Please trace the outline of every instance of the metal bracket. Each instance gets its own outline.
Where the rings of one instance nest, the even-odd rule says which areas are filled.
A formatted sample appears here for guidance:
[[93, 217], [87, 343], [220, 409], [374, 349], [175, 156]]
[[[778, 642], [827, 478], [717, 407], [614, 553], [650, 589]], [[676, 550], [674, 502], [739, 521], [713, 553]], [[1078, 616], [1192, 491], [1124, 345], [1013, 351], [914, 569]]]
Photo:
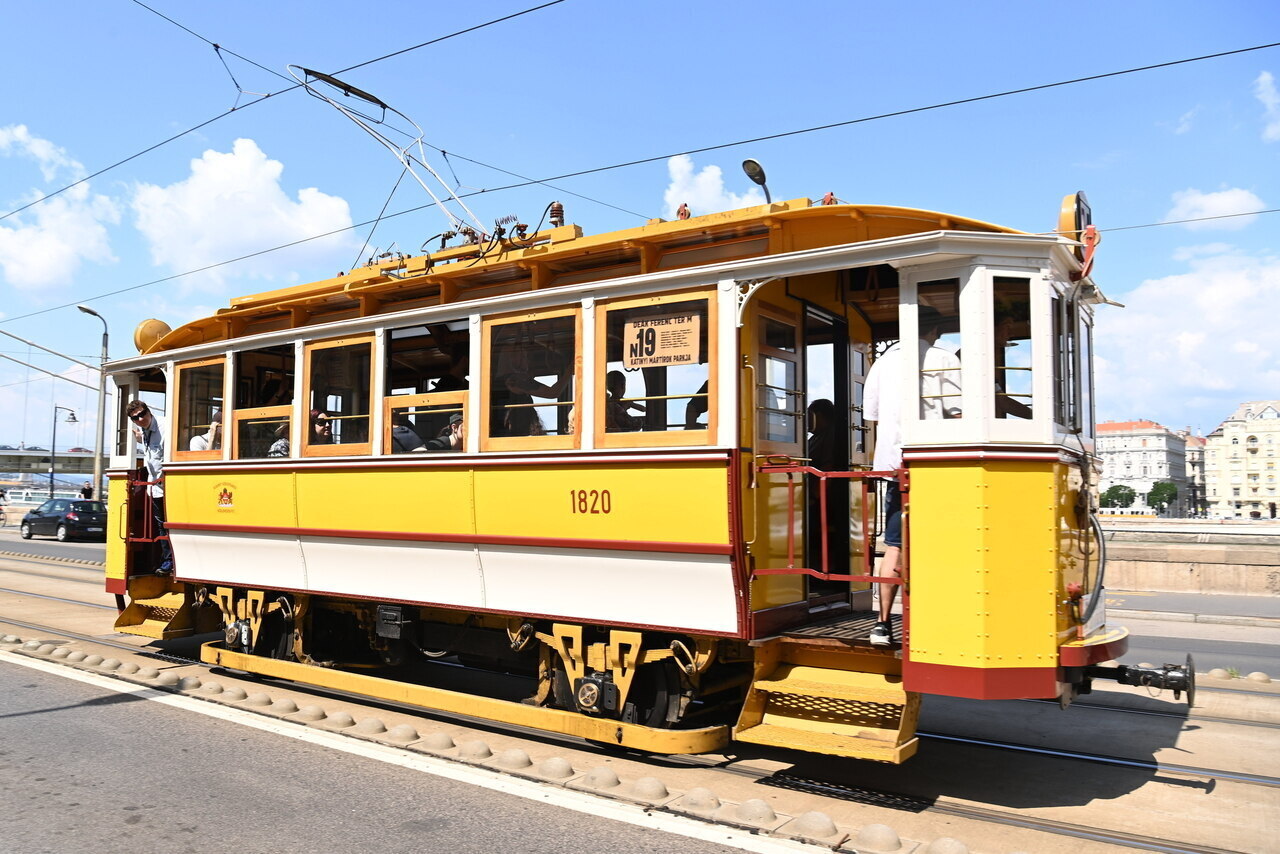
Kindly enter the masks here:
[[737, 313], [737, 327], [741, 328], [744, 324], [744, 313], [749, 302], [759, 288], [779, 278], [772, 276], [758, 279], [735, 280], [735, 294]]

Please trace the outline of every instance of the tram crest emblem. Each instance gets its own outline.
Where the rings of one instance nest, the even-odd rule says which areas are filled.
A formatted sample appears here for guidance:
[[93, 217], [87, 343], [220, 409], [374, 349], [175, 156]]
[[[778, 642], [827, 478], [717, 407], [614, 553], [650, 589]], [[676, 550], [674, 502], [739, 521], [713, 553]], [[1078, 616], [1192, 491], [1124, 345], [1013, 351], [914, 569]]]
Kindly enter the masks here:
[[221, 483], [214, 488], [218, 490], [216, 501], [218, 511], [228, 511], [234, 509], [233, 490], [233, 485], [228, 483]]

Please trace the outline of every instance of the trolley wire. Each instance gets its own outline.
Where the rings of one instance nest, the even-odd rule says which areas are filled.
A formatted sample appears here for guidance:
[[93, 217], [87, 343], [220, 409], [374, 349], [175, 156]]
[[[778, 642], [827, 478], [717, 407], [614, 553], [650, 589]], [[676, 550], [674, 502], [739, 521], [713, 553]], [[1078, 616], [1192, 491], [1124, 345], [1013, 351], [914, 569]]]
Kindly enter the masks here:
[[[238, 104], [225, 111], [81, 178], [69, 184], [0, 215], [0, 222], [77, 186], [199, 130], [231, 114], [262, 102], [270, 98], [301, 88], [301, 84], [293, 83], [289, 86], [263, 95], [242, 105]], [[333, 74], [339, 74], [415, 50], [501, 23], [562, 3], [567, 0], [549, 0], [549, 2], [479, 24], [339, 70]], [[216, 44], [208, 39], [138, 1], [132, 1], [215, 47], [260, 68], [264, 67]], [[265, 69], [278, 76], [285, 77], [277, 72]]]
[[[655, 162], [677, 156], [700, 153], [824, 130], [1054, 88], [1280, 47], [1280, 42], [1264, 44], [1065, 80], [910, 108], [768, 135], [622, 162], [504, 186], [482, 189], [459, 195], [463, 198]], [[178, 273], [71, 302], [0, 320], [0, 324], [28, 318], [85, 302], [91, 302], [182, 278], [309, 242], [367, 226], [376, 222], [424, 210], [433, 205], [423, 204], [352, 225], [303, 238]], [[223, 117], [224, 113], [66, 187], [1, 216], [2, 220], [89, 179]], [[1120, 231], [1277, 212], [1280, 208], [1190, 219], [1101, 229], [1099, 231]], [[339, 74], [489, 25], [482, 24], [334, 72]], [[552, 1], [488, 23], [497, 23], [565, 1]], [[240, 109], [301, 86], [296, 85], [234, 109]]]

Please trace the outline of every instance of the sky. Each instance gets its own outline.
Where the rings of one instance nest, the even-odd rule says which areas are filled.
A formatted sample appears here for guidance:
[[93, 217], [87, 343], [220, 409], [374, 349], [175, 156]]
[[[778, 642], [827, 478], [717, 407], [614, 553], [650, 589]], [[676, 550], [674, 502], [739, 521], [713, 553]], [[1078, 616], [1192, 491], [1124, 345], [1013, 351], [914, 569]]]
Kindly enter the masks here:
[[[235, 296], [326, 278], [377, 251], [416, 252], [447, 223], [391, 155], [331, 107], [291, 86], [289, 64], [335, 73], [421, 125], [431, 164], [485, 223], [508, 215], [533, 224], [553, 199], [589, 234], [633, 227], [687, 203], [696, 215], [761, 203], [760, 191], [739, 170], [746, 156], [764, 164], [774, 199], [808, 197], [933, 209], [1031, 231], [1052, 230], [1063, 195], [1083, 189], [1103, 234], [1093, 278], [1119, 307], [1100, 308], [1097, 347], [1098, 420], [1146, 419], [1207, 434], [1244, 400], [1280, 399], [1280, 212], [1185, 223], [1175, 221], [1280, 208], [1280, 46], [687, 154], [699, 149], [987, 95], [1280, 42], [1280, 5], [1271, 0], [1206, 4], [1171, 0], [1078, 6], [1034, 3], [705, 2], [568, 0], [487, 26], [539, 3], [309, 2], [71, 0], [4, 5], [8, 31], [43, 36], [8, 40], [0, 62], [7, 85], [0, 113], [0, 330], [96, 365], [102, 326], [73, 305], [87, 303], [109, 323], [112, 358], [133, 355], [132, 330], [147, 317], [175, 326], [213, 312]], [[0, 444], [49, 446], [54, 405], [75, 409], [78, 424], [59, 423], [58, 448], [93, 445], [96, 392], [0, 358]], [[96, 387], [93, 371], [0, 335], [0, 353]], [[639, 160], [647, 162], [515, 189], [501, 187]]]

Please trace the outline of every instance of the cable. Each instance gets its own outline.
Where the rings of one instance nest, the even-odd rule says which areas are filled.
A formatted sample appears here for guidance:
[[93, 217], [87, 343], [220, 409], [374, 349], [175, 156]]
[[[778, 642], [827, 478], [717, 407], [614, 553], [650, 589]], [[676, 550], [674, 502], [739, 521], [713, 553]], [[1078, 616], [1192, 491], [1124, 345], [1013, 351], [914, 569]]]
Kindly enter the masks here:
[[[139, 0], [131, 0], [136, 4], [211, 46], [218, 52], [225, 52], [241, 60], [291, 83], [291, 78], [248, 58], [241, 55], [218, 44]], [[237, 88], [241, 88], [237, 82]]]
[[377, 217], [374, 221], [372, 227], [354, 261], [348, 269], [356, 269], [360, 264], [360, 260], [365, 250], [368, 246], [376, 229], [400, 184], [404, 176], [409, 171], [405, 167], [401, 172]]
[[1278, 47], [1280, 42], [1261, 45], [1194, 57], [1032, 86], [905, 109], [773, 134], [650, 157], [568, 173], [522, 184], [514, 184], [488, 189], [481, 192], [493, 192], [526, 186], [530, 184], [575, 177], [664, 160], [678, 156], [696, 154], [847, 126], [967, 104], [1130, 74]]
[[[96, 177], [198, 130], [235, 112], [273, 97], [301, 88], [300, 84], [294, 84], [286, 88], [269, 93], [243, 105], [237, 105], [192, 127], [86, 176], [61, 188], [1, 215], [0, 222]], [[539, 10], [566, 0], [553, 0], [548, 3], [461, 30], [433, 40], [355, 65], [336, 73], [341, 73], [465, 34]], [[213, 44], [206, 38], [165, 16], [160, 15], [203, 41]], [[143, 7], [156, 12], [143, 4], [138, 3]], [[226, 51], [242, 59], [238, 54]]]
[[[804, 129], [696, 149], [590, 169], [547, 178], [462, 194], [464, 198], [476, 195], [538, 184], [636, 165], [653, 162], [684, 154], [694, 154], [772, 139], [904, 115], [1017, 94], [1064, 86], [1073, 84], [1184, 64], [1277, 47], [1280, 42], [1229, 51], [1095, 75], [1001, 92], [941, 103], [929, 106], [907, 109]], [[304, 238], [274, 247], [268, 248], [191, 270], [132, 286], [108, 292], [74, 302], [0, 320], [0, 324], [28, 318], [52, 311], [72, 306], [80, 302], [90, 302], [158, 284], [234, 263], [254, 257], [372, 224], [373, 219], [355, 225]], [[1101, 229], [1107, 231], [1127, 230], [1198, 221], [1275, 212], [1277, 208], [1269, 210], [1177, 221]], [[381, 217], [381, 219], [389, 219], [426, 209], [429, 205], [421, 205]], [[73, 184], [7, 214], [0, 216], [0, 220], [70, 188]], [[193, 130], [208, 124], [223, 116], [218, 116], [203, 123]], [[185, 131], [165, 141], [170, 141], [192, 131]], [[121, 162], [126, 162], [146, 152], [144, 151]], [[244, 105], [249, 106], [260, 102], [266, 98]], [[166, 143], [160, 143], [146, 151], [152, 150]], [[386, 56], [393, 56], [405, 51], [400, 51]], [[105, 169], [93, 174], [101, 174]], [[425, 46], [429, 42], [417, 47]], [[357, 68], [362, 66], [351, 66]]]

